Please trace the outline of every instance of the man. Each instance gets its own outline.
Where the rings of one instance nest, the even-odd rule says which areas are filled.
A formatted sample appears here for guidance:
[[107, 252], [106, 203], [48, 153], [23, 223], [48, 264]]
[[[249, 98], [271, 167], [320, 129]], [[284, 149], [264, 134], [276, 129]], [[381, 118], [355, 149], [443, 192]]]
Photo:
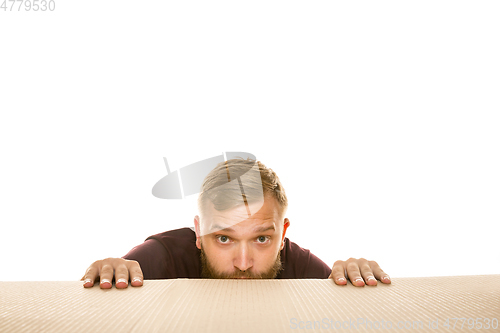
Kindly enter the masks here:
[[276, 173], [257, 160], [230, 159], [226, 162], [221, 163], [205, 177], [198, 200], [199, 216], [194, 217], [194, 229], [186, 228], [174, 230], [151, 236], [142, 244], [134, 248], [122, 258], [110, 258], [94, 262], [87, 270], [83, 278], [85, 288], [92, 287], [97, 278], [100, 278], [100, 288], [107, 289], [112, 287], [114, 276], [116, 288], [127, 288], [129, 281], [133, 287], [142, 286], [144, 279], [194, 278], [282, 279], [301, 278], [331, 278], [339, 285], [347, 284], [347, 277], [355, 286], [376, 285], [377, 279], [385, 283], [390, 283], [390, 279], [374, 261], [350, 258], [346, 261], [336, 261], [331, 270], [325, 263], [308, 251], [289, 241], [285, 236], [290, 221], [285, 216], [288, 204], [284, 189]]

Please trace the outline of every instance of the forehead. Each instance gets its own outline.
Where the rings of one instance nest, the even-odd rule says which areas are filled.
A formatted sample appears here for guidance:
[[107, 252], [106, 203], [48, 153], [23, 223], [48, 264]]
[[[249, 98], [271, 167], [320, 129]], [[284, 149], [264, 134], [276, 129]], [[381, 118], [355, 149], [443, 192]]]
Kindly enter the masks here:
[[[207, 206], [204, 213], [201, 218], [203, 234], [211, 233], [223, 229], [229, 229], [232, 231], [261, 230], [271, 227], [277, 230], [281, 218], [279, 208], [275, 199], [267, 197], [263, 204], [254, 204], [258, 209], [253, 208], [251, 203], [248, 208], [244, 205], [241, 205], [234, 208], [221, 211], [217, 211], [213, 206], [213, 204]], [[257, 211], [253, 214], [251, 214], [252, 211]]]

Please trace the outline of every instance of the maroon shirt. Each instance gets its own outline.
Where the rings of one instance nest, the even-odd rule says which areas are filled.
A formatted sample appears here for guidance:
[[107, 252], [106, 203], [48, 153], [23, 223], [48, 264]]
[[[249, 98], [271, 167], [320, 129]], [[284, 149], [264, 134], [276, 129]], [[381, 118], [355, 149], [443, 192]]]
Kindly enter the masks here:
[[[148, 237], [144, 243], [135, 247], [122, 258], [126, 259], [138, 261], [144, 274], [144, 279], [201, 278], [201, 266], [200, 251], [196, 246], [196, 236], [194, 231], [189, 228], [183, 228], [161, 233]], [[312, 278], [327, 279], [331, 272], [331, 268], [308, 250], [302, 248], [285, 237], [285, 245], [280, 253], [283, 269], [276, 277], [278, 279], [291, 279]]]

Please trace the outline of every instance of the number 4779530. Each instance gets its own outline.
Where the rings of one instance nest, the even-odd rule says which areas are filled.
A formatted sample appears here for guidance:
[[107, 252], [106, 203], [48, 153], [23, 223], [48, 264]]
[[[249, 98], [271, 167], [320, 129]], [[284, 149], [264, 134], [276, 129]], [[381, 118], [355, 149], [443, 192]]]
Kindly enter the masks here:
[[29, 11], [55, 11], [55, 0], [0, 0], [2, 2], [0, 6], [0, 10], [7, 11], [22, 11], [20, 10]]

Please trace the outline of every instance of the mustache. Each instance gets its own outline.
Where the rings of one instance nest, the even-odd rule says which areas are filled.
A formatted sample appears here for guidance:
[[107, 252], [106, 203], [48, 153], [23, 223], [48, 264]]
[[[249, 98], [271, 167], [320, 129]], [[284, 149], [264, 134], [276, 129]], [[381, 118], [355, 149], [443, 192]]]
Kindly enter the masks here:
[[234, 270], [230, 273], [217, 271], [210, 263], [206, 255], [202, 243], [200, 252], [201, 266], [201, 277], [204, 278], [227, 279], [239, 279], [243, 278], [250, 279], [274, 279], [283, 268], [282, 266], [280, 252], [278, 252], [276, 259], [273, 265], [267, 271], [260, 273], [254, 274], [251, 268], [245, 271]]
[[253, 279], [260, 279], [262, 278], [262, 274], [255, 274], [250, 270], [246, 270], [248, 271], [235, 271], [231, 273], [221, 273], [217, 274], [218, 278], [227, 279], [238, 279], [242, 278]]
[[239, 271], [241, 272], [236, 272], [232, 274], [228, 275], [226, 275], [222, 278], [232, 279], [243, 278], [253, 279], [257, 279], [261, 278], [261, 275], [254, 275], [253, 273], [249, 272], [243, 272]]

